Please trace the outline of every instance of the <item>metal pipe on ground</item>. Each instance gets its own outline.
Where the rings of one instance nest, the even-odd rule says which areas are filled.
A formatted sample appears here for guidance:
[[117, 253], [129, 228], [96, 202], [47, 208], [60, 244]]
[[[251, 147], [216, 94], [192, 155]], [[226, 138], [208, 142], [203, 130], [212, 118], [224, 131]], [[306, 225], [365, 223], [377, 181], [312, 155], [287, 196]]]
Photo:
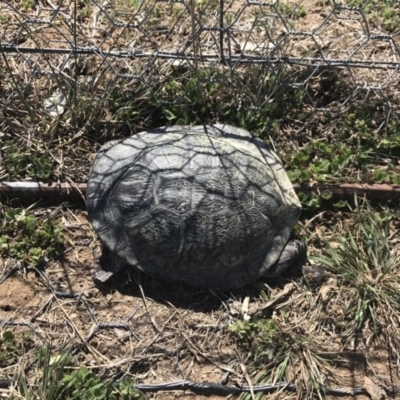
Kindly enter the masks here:
[[[78, 197], [83, 198], [87, 187], [87, 183], [51, 183], [29, 182], [19, 181], [21, 182], [8, 182], [4, 181], [0, 183], [0, 197], [5, 197], [9, 199], [34, 200], [40, 199], [65, 198], [70, 199]], [[370, 200], [392, 200], [400, 198], [400, 185], [380, 184], [368, 184], [347, 183], [343, 184], [308, 184], [294, 185], [296, 192], [308, 193], [313, 192], [317, 194], [330, 194], [332, 200], [345, 199], [352, 199], [356, 195], [360, 197], [365, 197]]]

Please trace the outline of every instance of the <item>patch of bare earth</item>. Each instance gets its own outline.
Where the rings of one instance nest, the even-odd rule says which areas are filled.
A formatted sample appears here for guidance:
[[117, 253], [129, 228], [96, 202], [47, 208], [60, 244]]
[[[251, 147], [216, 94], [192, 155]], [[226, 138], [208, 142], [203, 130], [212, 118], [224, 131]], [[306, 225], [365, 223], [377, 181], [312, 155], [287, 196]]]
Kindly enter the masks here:
[[[292, 281], [285, 278], [265, 282], [261, 281], [230, 293], [213, 292], [160, 281], [132, 271], [124, 271], [111, 282], [97, 286], [92, 281], [91, 270], [100, 253], [99, 244], [83, 212], [67, 210], [63, 214], [63, 221], [69, 242], [63, 260], [48, 262], [45, 271], [49, 280], [37, 273], [18, 271], [0, 284], [0, 318], [2, 330], [12, 330], [16, 335], [27, 334], [36, 348], [48, 345], [58, 349], [64, 344], [74, 345], [77, 350], [74, 360], [75, 365], [93, 367], [105, 377], [121, 370], [133, 375], [136, 383], [157, 384], [185, 380], [246, 386], [255, 381], [262, 370], [262, 365], [254, 369], [252, 365], [253, 358], [228, 330], [231, 323], [243, 319], [244, 310], [255, 320], [262, 318], [273, 319], [281, 328], [283, 333], [301, 332], [318, 350], [320, 354], [330, 365], [331, 373], [327, 375], [326, 386], [344, 388], [363, 387], [367, 375], [377, 384], [400, 386], [395, 355], [390, 353], [388, 344], [367, 336], [347, 337], [342, 334], [347, 324], [342, 295], [343, 288], [336, 287], [329, 269], [315, 281], [308, 281], [303, 278], [296, 278]], [[335, 228], [335, 217], [331, 216], [321, 225], [321, 218], [301, 222], [308, 236], [311, 252], [318, 252], [319, 237]], [[150, 399], [221, 399], [230, 397], [176, 390], [172, 392], [158, 391], [148, 394]], [[262, 398], [298, 398], [299, 394], [285, 391], [278, 395], [266, 395]], [[286, 377], [304, 388], [299, 372], [294, 369], [293, 376]], [[3, 273], [10, 269], [11, 261], [2, 264]], [[271, 295], [268, 303], [261, 295], [263, 290]], [[63, 294], [80, 293], [75, 297], [66, 298]], [[246, 297], [250, 298], [248, 309], [243, 304]], [[13, 370], [9, 368], [6, 376], [12, 376]], [[32, 357], [32, 353], [27, 353], [25, 357]]]

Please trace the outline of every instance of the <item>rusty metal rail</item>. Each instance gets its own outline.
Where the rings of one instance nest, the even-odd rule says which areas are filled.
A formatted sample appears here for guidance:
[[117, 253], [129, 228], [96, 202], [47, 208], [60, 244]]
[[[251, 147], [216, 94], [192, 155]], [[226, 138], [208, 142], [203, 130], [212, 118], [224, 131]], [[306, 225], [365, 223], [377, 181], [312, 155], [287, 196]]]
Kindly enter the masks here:
[[[355, 196], [364, 197], [371, 200], [387, 200], [400, 198], [400, 185], [380, 184], [357, 184], [345, 183], [343, 184], [312, 184], [294, 185], [295, 189], [297, 193], [308, 193], [312, 192], [316, 194], [330, 196], [331, 199], [350, 199]], [[21, 181], [19, 182], [0, 182], [0, 195], [10, 199], [17, 199], [32, 200], [41, 198], [48, 199], [60, 197], [65, 198], [84, 197], [86, 190], [86, 183], [53, 183], [25, 182]]]

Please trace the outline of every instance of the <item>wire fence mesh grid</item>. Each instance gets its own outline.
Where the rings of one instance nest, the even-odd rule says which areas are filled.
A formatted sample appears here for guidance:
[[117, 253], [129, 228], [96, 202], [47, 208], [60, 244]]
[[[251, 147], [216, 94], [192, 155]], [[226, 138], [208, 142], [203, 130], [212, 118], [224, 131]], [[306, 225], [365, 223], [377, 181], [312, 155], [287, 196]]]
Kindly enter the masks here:
[[[386, 112], [398, 113], [398, 76], [400, 45], [398, 24], [400, 7], [398, 1], [348, 0], [343, 3], [336, 1], [277, 1], [271, 2], [249, 1], [162, 1], [118, 0], [101, 2], [91, 1], [49, 1], [24, 0], [20, 2], [3, 1], [0, 7], [2, 64], [4, 77], [25, 94], [28, 89], [58, 86], [64, 90], [78, 87], [96, 89], [97, 96], [109, 96], [112, 88], [125, 85], [136, 86], [136, 94], [145, 88], [154, 92], [162, 82], [181, 77], [189, 69], [222, 68], [226, 89], [233, 96], [238, 96], [234, 86], [247, 87], [238, 77], [238, 71], [252, 73], [258, 71], [259, 86], [252, 82], [252, 89], [268, 85], [262, 81], [274, 74], [280, 80], [259, 93], [248, 94], [244, 101], [247, 107], [261, 107], [273, 99], [278, 87], [291, 87], [302, 92], [311, 112], [322, 110], [335, 110], [361, 96], [366, 103], [374, 96], [387, 108]], [[203, 78], [209, 82], [216, 78], [209, 73]], [[42, 102], [47, 98], [43, 92], [38, 97]], [[179, 105], [182, 99], [171, 99]]]
[[[103, 121], [110, 123], [127, 122], [133, 126], [154, 126], [157, 122], [160, 102], [168, 120], [174, 123], [187, 123], [186, 114], [179, 111], [186, 108], [198, 114], [196, 99], [201, 98], [203, 103], [217, 100], [223, 107], [209, 117], [212, 122], [223, 120], [235, 108], [249, 124], [257, 110], [280, 114], [289, 113], [290, 124], [298, 131], [317, 121], [323, 127], [330, 115], [344, 112], [355, 103], [378, 109], [376, 129], [382, 129], [399, 113], [400, 1], [348, 0], [343, 2], [318, 0], [264, 2], [260, 1], [194, 0], [188, 1], [124, 0], [105, 1], [27, 0], [15, 1], [3, 0], [0, 5], [0, 115], [6, 116], [0, 124], [2, 136], [22, 136], [29, 142], [46, 130], [52, 138], [58, 117], [71, 133], [58, 147], [62, 150], [72, 143], [80, 164], [88, 152], [79, 153], [79, 139], [89, 131], [88, 125]], [[228, 311], [212, 315], [214, 305], [210, 306], [208, 319], [196, 308], [202, 297], [188, 296], [186, 313], [166, 303], [149, 302], [140, 292], [134, 293], [139, 303], [108, 292], [101, 300], [89, 290], [77, 296], [65, 297], [62, 292], [72, 287], [79, 287], [82, 271], [89, 277], [89, 268], [95, 261], [92, 256], [82, 257], [88, 246], [93, 247], [93, 238], [88, 238], [90, 229], [84, 219], [82, 237], [70, 236], [70, 264], [78, 269], [69, 277], [56, 265], [48, 270], [53, 284], [25, 293], [28, 297], [12, 305], [18, 296], [6, 292], [19, 290], [17, 284], [7, 286], [8, 278], [1, 283], [8, 297], [2, 304], [1, 326], [27, 328], [37, 336], [42, 344], [58, 343], [69, 338], [77, 341], [77, 362], [98, 364], [102, 361], [109, 368], [135, 364], [134, 372], [140, 381], [152, 382], [196, 376], [196, 358], [208, 359], [212, 367], [200, 376], [214, 382], [228, 371], [243, 383], [240, 359], [232, 356], [229, 341], [221, 336], [221, 327], [228, 326], [240, 305], [228, 302]], [[279, 110], [273, 108], [274, 102], [283, 92], [289, 93], [290, 108]], [[86, 181], [88, 167], [75, 168], [74, 181]], [[68, 161], [66, 156], [60, 164], [58, 178], [72, 175], [65, 172]], [[67, 230], [74, 231], [75, 216], [67, 224]], [[212, 349], [222, 349], [216, 357]], [[27, 120], [36, 122], [28, 127]]]

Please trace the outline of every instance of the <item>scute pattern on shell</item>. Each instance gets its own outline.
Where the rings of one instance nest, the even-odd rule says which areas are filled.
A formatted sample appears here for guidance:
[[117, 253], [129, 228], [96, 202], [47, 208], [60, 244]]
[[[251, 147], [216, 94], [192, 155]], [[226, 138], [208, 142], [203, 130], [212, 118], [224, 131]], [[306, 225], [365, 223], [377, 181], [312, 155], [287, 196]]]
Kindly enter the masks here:
[[185, 126], [162, 128], [141, 133], [119, 142], [97, 156], [88, 182], [87, 197], [89, 217], [95, 229], [106, 246], [129, 264], [150, 274], [171, 281], [185, 282], [196, 286], [219, 289], [228, 289], [241, 286], [262, 276], [278, 259], [299, 217], [301, 208], [300, 203], [278, 157], [268, 146], [244, 130], [225, 125], [207, 126]]

